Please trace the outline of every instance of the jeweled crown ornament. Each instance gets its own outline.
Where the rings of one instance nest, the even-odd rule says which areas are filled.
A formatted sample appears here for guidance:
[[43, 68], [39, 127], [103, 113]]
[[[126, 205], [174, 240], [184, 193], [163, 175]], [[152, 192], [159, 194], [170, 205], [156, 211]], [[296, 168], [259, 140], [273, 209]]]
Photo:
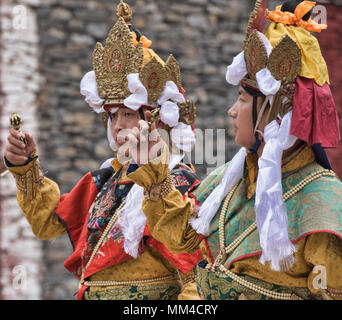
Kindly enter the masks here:
[[110, 31], [104, 48], [101, 43], [97, 43], [93, 55], [93, 64], [99, 95], [101, 98], [105, 100], [104, 104], [118, 104], [122, 103], [124, 99], [130, 95], [128, 87], [127, 75], [133, 73], [139, 73], [143, 58], [143, 49], [140, 43], [136, 47], [133, 45], [131, 33], [128, 26], [123, 18], [119, 17], [118, 21]]
[[132, 74], [139, 74], [139, 78], [146, 89], [148, 93], [148, 106], [157, 107], [157, 101], [160, 97], [167, 81], [174, 81], [178, 88], [181, 89], [181, 79], [179, 66], [175, 58], [171, 54], [165, 64], [160, 60], [153, 56], [148, 62], [143, 65], [144, 55], [144, 49], [142, 43], [139, 41], [135, 47], [132, 34], [129, 27], [132, 17], [132, 11], [128, 5], [121, 1], [118, 6], [116, 12], [118, 19], [116, 23], [110, 31], [103, 48], [102, 43], [97, 43], [93, 55], [93, 66], [100, 98], [104, 99], [104, 105], [117, 105], [122, 103], [131, 93], [128, 87], [127, 75]]

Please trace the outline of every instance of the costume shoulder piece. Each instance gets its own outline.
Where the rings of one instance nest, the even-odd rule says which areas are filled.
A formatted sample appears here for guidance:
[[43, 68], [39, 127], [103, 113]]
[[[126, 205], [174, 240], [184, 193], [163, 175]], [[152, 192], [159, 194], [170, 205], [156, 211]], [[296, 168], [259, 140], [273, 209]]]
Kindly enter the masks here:
[[199, 176], [189, 167], [183, 164], [181, 164], [177, 166], [170, 172], [173, 182], [173, 184], [179, 192], [183, 195], [187, 192], [191, 192], [199, 185], [201, 181]]

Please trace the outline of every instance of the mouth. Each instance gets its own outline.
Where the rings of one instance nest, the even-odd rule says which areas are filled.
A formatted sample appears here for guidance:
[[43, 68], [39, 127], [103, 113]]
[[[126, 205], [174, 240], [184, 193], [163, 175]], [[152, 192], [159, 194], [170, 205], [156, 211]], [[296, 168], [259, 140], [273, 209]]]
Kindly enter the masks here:
[[237, 129], [237, 125], [234, 123], [232, 123], [233, 129], [234, 127], [234, 131], [236, 134], [238, 127]]

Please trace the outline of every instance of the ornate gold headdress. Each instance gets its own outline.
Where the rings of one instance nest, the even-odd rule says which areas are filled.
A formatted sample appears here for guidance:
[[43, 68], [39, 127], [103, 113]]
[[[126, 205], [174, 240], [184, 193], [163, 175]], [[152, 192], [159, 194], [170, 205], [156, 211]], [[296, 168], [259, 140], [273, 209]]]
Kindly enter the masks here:
[[[129, 26], [132, 18], [132, 10], [127, 4], [121, 1], [117, 7], [116, 13], [118, 20], [110, 31], [103, 48], [102, 43], [97, 43], [93, 53], [93, 64], [99, 97], [104, 100], [104, 105], [122, 105], [124, 101], [131, 93], [129, 89], [127, 76], [130, 74], [139, 74], [139, 79], [146, 89], [148, 93], [148, 101], [146, 106], [156, 109], [152, 113], [151, 122], [155, 121], [160, 118], [158, 105], [158, 101], [162, 94], [167, 81], [173, 81], [182, 93], [181, 77], [180, 66], [175, 58], [171, 53], [165, 64], [159, 57], [155, 55], [146, 54], [147, 48], [143, 48], [143, 44], [140, 42], [135, 46], [133, 41], [133, 37]], [[194, 124], [195, 118], [196, 108], [193, 102], [187, 101], [184, 103], [178, 103], [180, 111], [180, 121], [189, 124]], [[107, 117], [105, 114], [102, 115], [105, 126], [107, 121]]]
[[119, 17], [117, 22], [110, 31], [104, 48], [101, 43], [97, 43], [93, 55], [93, 65], [95, 73], [97, 85], [100, 97], [105, 100], [104, 104], [122, 104], [124, 99], [128, 97], [131, 93], [128, 87], [127, 75], [138, 72], [140, 80], [143, 84], [148, 92], [148, 105], [152, 107], [156, 106], [157, 101], [160, 97], [167, 81], [171, 80], [175, 82], [179, 89], [181, 88], [181, 80], [179, 64], [171, 54], [164, 66], [155, 56], [143, 66], [144, 52], [141, 42], [135, 47], [132, 40], [132, 35], [128, 25], [120, 14], [125, 13], [128, 21], [131, 19], [131, 14], [127, 14], [128, 8], [122, 6], [126, 5], [122, 2], [118, 5], [117, 14]]
[[117, 22], [111, 30], [108, 36], [105, 47], [103, 47], [101, 43], [97, 43], [93, 55], [93, 64], [99, 95], [103, 99], [105, 100], [104, 104], [118, 104], [122, 103], [124, 99], [128, 97], [130, 93], [128, 86], [127, 75], [133, 73], [139, 73], [143, 58], [143, 49], [140, 43], [135, 47], [134, 47], [130, 30], [122, 17], [120, 17]]
[[[301, 70], [302, 60], [301, 51], [296, 42], [287, 34], [282, 37], [272, 50], [268, 58], [266, 46], [260, 36], [257, 28], [252, 29], [253, 25], [265, 25], [260, 21], [264, 18], [265, 8], [265, 1], [256, 1], [255, 8], [251, 15], [243, 47], [244, 49], [244, 55], [247, 71], [247, 75], [241, 82], [254, 88], [259, 89], [258, 83], [256, 79], [256, 74], [262, 69], [267, 68], [275, 79], [281, 82], [280, 88], [275, 96], [272, 105], [272, 109], [269, 113], [267, 122], [274, 120], [279, 113], [282, 116], [289, 111], [292, 105], [292, 101], [294, 90], [294, 83]], [[287, 98], [285, 103], [284, 100], [285, 96]], [[255, 21], [257, 18], [258, 22]]]

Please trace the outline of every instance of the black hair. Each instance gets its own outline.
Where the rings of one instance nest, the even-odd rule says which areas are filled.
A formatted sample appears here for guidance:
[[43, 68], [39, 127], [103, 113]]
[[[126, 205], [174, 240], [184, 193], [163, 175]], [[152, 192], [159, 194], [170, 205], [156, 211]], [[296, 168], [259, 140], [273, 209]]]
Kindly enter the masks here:
[[[281, 11], [286, 12], [284, 11], [294, 13], [297, 6], [302, 2], [304, 2], [301, 0], [285, 0], [281, 8]], [[311, 16], [313, 9], [312, 9], [305, 15], [304, 15], [302, 19], [305, 21], [308, 21]]]
[[135, 32], [135, 33], [137, 37], [137, 41], [139, 42], [142, 35], [140, 31], [136, 28], [134, 26], [130, 26], [131, 31]]

